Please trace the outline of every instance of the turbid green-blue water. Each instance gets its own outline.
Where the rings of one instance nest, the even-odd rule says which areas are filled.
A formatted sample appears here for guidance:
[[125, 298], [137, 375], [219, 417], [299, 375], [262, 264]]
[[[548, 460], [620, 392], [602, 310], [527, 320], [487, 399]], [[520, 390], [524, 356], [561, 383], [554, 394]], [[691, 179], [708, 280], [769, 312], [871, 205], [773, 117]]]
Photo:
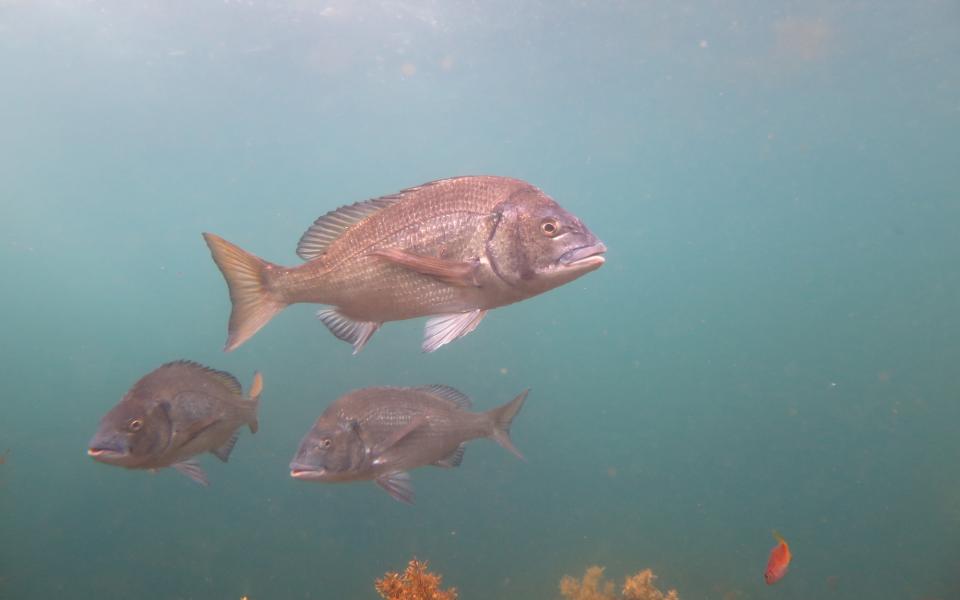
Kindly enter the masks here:
[[[960, 10], [954, 2], [494, 2], [336, 1], [167, 2], [0, 0], [0, 247], [3, 404], [0, 439], [0, 599], [376, 599], [373, 580], [419, 556], [465, 599], [558, 600], [560, 577], [599, 563], [614, 580], [649, 566], [684, 599], [960, 599], [960, 169]], [[221, 352], [231, 304], [200, 232], [213, 231], [273, 262], [296, 265], [296, 241], [318, 216], [336, 207], [439, 178], [471, 174], [505, 175], [530, 181], [582, 220], [608, 247], [605, 266], [563, 287], [490, 313], [473, 333], [428, 355], [418, 351], [424, 319], [389, 323], [357, 357], [314, 318], [315, 306], [291, 306], [234, 353]], [[486, 440], [471, 442], [461, 467], [415, 469], [416, 505], [398, 503], [371, 483], [327, 484], [294, 480], [287, 469], [302, 436], [330, 402], [356, 387], [453, 385], [484, 411], [532, 388], [510, 434], [526, 463]], [[85, 452], [100, 418], [137, 379], [165, 362], [186, 358], [232, 373], [246, 386], [257, 369], [265, 375], [257, 435], [244, 431], [227, 464], [201, 457], [211, 485], [204, 489], [170, 468], [153, 474], [96, 463]], [[775, 528], [789, 541], [793, 558], [786, 576], [770, 587], [762, 580]]]

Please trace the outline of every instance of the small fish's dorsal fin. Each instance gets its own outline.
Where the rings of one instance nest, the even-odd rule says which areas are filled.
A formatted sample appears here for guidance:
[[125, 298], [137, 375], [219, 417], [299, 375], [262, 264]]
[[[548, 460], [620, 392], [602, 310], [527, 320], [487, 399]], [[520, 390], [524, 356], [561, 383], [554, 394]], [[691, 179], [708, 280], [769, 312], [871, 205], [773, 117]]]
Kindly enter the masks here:
[[234, 376], [227, 372], [214, 369], [193, 361], [182, 359], [164, 364], [161, 368], [169, 368], [179, 367], [198, 371], [212, 376], [228, 388], [232, 392], [242, 396], [242, 386]]
[[371, 215], [401, 199], [403, 192], [393, 195], [359, 202], [333, 210], [318, 218], [299, 240], [296, 252], [304, 260], [312, 260], [324, 254], [329, 246], [344, 233], [347, 229]]
[[783, 537], [777, 530], [772, 530], [772, 534], [774, 538], [776, 541], [785, 545], [788, 543], [786, 541]]
[[457, 405], [460, 409], [469, 410], [472, 406], [472, 402], [469, 397], [458, 390], [449, 386], [436, 384], [418, 387], [417, 389], [438, 397], [451, 401]]

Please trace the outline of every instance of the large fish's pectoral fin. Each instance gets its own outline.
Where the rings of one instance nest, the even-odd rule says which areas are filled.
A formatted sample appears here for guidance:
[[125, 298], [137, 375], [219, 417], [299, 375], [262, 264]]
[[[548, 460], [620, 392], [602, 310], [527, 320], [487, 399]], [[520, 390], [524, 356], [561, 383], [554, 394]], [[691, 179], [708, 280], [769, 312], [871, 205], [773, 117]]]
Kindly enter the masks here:
[[395, 264], [403, 266], [425, 275], [430, 276], [450, 285], [465, 287], [480, 287], [476, 274], [479, 264], [477, 259], [465, 261], [455, 261], [417, 254], [394, 248], [373, 251], [371, 254], [385, 259]]
[[192, 480], [205, 487], [209, 485], [208, 479], [205, 473], [196, 460], [189, 460], [173, 464], [172, 467]]
[[406, 472], [396, 472], [383, 475], [377, 478], [375, 482], [395, 499], [408, 504], [414, 504], [414, 490], [412, 484], [410, 475]]
[[228, 462], [229, 457], [238, 439], [239, 435], [235, 432], [225, 444], [218, 448], [211, 450], [211, 453], [225, 463]]
[[355, 321], [345, 316], [334, 308], [319, 310], [316, 316], [337, 338], [352, 344], [354, 348], [353, 355], [360, 352], [375, 332], [382, 324], [378, 322], [369, 322]]
[[458, 467], [462, 463], [465, 451], [466, 443], [461, 443], [451, 455], [433, 463], [435, 466], [449, 468]]
[[422, 350], [427, 353], [432, 352], [446, 344], [473, 331], [479, 324], [487, 312], [486, 310], [477, 309], [469, 312], [442, 315], [431, 318], [426, 324]]
[[427, 420], [425, 415], [418, 415], [380, 442], [373, 446], [370, 450], [370, 454], [373, 458], [373, 464], [380, 464], [380, 458], [382, 454], [397, 444], [424, 424]]

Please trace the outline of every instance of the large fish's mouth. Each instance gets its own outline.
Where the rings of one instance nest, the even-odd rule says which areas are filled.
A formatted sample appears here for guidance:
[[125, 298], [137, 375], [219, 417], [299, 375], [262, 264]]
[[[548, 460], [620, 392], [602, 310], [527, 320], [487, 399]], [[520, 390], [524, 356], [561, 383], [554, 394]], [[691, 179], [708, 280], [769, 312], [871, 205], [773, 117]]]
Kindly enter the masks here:
[[566, 268], [581, 268], [590, 267], [595, 268], [601, 265], [606, 261], [602, 255], [608, 250], [602, 242], [598, 242], [594, 244], [573, 249], [566, 252], [559, 257], [559, 263]]
[[126, 456], [125, 452], [113, 448], [97, 447], [93, 446], [88, 448], [87, 453], [88, 455], [96, 460], [103, 462], [114, 462]]
[[306, 465], [290, 464], [290, 476], [293, 478], [303, 480], [318, 480], [323, 478], [326, 473], [326, 470], [322, 468], [314, 468]]

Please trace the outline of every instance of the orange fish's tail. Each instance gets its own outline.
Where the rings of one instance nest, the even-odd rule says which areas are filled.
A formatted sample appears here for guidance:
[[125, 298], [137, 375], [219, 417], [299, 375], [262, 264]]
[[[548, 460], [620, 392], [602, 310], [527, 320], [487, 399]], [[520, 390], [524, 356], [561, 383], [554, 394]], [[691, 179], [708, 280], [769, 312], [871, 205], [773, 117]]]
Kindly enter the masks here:
[[233, 351], [251, 337], [288, 304], [269, 291], [268, 284], [269, 270], [275, 266], [213, 234], [203, 233], [204, 238], [211, 252], [213, 259], [221, 271], [226, 281], [232, 303], [232, 310], [228, 327], [228, 336], [224, 351]]

